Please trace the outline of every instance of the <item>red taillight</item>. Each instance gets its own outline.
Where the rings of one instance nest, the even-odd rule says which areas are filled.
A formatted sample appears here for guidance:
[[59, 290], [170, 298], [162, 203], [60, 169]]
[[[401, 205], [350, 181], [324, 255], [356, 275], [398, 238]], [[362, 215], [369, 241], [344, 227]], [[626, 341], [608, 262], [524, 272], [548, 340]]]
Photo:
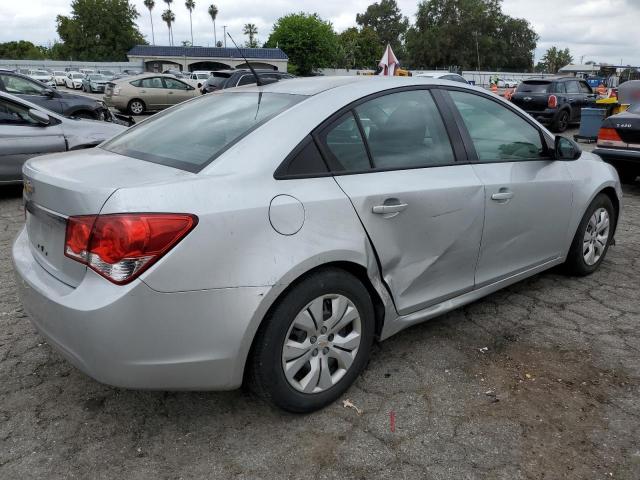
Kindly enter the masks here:
[[603, 141], [622, 142], [622, 140], [615, 128], [606, 128], [602, 127], [604, 128], [600, 128], [598, 135], [598, 142]]
[[98, 273], [116, 284], [124, 284], [130, 282], [159, 259], [194, 228], [198, 220], [196, 216], [187, 214], [145, 213], [116, 214], [70, 217], [67, 221], [65, 244], [65, 255], [88, 266]]
[[556, 108], [558, 104], [558, 101], [556, 96], [554, 95], [550, 95], [548, 99], [548, 108]]

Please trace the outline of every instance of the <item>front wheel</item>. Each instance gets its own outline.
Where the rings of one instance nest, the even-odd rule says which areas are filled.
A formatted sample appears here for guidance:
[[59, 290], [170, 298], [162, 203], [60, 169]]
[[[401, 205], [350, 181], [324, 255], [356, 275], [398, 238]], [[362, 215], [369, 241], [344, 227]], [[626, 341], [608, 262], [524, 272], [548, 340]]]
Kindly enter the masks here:
[[366, 287], [353, 274], [337, 269], [327, 269], [311, 275], [293, 287], [279, 302], [271, 314], [264, 321], [256, 337], [247, 379], [250, 387], [254, 392], [282, 409], [299, 413], [310, 412], [323, 407], [339, 398], [348, 388], [366, 365], [373, 341], [375, 320], [372, 302]]
[[128, 112], [134, 115], [140, 115], [144, 112], [146, 108], [144, 103], [143, 101], [138, 99], [135, 99], [130, 101], [128, 105]]
[[593, 201], [585, 213], [579, 225], [573, 240], [565, 265], [568, 273], [579, 276], [586, 276], [596, 271], [604, 259], [612, 240], [614, 228], [617, 220], [617, 214], [609, 197], [601, 192]]

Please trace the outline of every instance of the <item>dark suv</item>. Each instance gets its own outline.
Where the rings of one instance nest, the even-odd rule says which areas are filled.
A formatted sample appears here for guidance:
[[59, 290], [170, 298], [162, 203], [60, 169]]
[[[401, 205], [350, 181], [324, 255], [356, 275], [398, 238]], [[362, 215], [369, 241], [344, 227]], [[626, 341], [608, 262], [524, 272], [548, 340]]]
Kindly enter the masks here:
[[531, 79], [521, 82], [512, 96], [511, 101], [524, 110], [541, 123], [549, 127], [554, 132], [564, 132], [570, 124], [579, 124], [581, 117], [581, 109], [595, 104], [596, 96], [585, 80], [569, 77], [550, 77], [542, 79]]
[[110, 112], [104, 103], [85, 96], [71, 94], [54, 90], [40, 82], [18, 73], [4, 70], [0, 70], [0, 90], [17, 96], [67, 117], [103, 120], [111, 120]]
[[[201, 90], [203, 94], [212, 92], [217, 90], [252, 84], [256, 83], [255, 78], [249, 69], [235, 69], [233, 70], [226, 70], [214, 71], [211, 75], [203, 84]], [[294, 78], [294, 76], [284, 72], [264, 69], [255, 69], [260, 79], [266, 83], [273, 83], [281, 80]]]

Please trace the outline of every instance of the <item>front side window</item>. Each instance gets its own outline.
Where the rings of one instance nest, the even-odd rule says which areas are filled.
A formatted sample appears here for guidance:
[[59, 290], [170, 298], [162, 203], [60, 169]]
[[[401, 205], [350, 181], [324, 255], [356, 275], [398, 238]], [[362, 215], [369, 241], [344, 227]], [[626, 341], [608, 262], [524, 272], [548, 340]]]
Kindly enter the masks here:
[[36, 95], [41, 95], [46, 88], [35, 82], [19, 77], [8, 75], [4, 75], [0, 74], [0, 79], [4, 85], [7, 93], [13, 94]]
[[164, 80], [166, 88], [168, 89], [185, 90], [188, 88], [186, 84], [177, 80], [168, 78], [165, 78]]
[[194, 101], [183, 104], [181, 108], [168, 110], [163, 113], [158, 114], [109, 141], [102, 146], [106, 150], [135, 158], [194, 172], [200, 171], [219, 154], [263, 122], [291, 107], [305, 98], [304, 96], [284, 94], [248, 92], [205, 95]]
[[34, 125], [38, 123], [31, 119], [29, 115], [29, 110], [27, 107], [13, 103], [3, 99], [0, 99], [0, 125]]
[[451, 144], [442, 119], [430, 92], [426, 90], [412, 90], [385, 95], [366, 102], [356, 107], [369, 147], [374, 167], [384, 169], [427, 167], [452, 164], [455, 160]]
[[457, 91], [448, 91], [461, 116], [475, 148], [479, 161], [487, 162], [542, 159], [545, 155], [545, 151], [539, 131], [518, 115], [495, 101], [479, 95]]
[[579, 81], [579, 86], [582, 93], [589, 94], [593, 93], [592, 92], [591, 87], [585, 82], [581, 81], [580, 83]]

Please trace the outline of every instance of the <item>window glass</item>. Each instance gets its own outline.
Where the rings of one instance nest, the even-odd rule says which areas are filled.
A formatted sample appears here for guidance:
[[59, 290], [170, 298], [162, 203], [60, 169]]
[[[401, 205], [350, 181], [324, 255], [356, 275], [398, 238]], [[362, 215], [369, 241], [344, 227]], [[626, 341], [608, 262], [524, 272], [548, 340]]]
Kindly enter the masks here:
[[141, 87], [142, 81], [143, 80], [135, 80], [130, 82], [131, 85], [137, 87]]
[[267, 93], [250, 93], [246, 92], [202, 96], [195, 101], [186, 103], [178, 109], [167, 110], [163, 113], [157, 114], [104, 144], [103, 149], [139, 159], [183, 169], [188, 171], [197, 172], [224, 150], [261, 123], [282, 112], [305, 98], [298, 95]]
[[582, 93], [589, 94], [593, 93], [592, 92], [591, 88], [589, 86], [586, 82], [579, 82], [579, 86]]
[[342, 117], [325, 132], [321, 136], [327, 148], [327, 152], [330, 156], [329, 163], [334, 170], [352, 172], [361, 171], [370, 169], [370, 164], [363, 140], [352, 112], [349, 112]]
[[141, 80], [140, 86], [143, 88], [163, 88], [163, 86], [162, 79], [158, 77], [152, 77], [150, 78], [145, 78]]
[[187, 89], [187, 85], [177, 80], [169, 78], [165, 78], [164, 80], [166, 89], [170, 89], [185, 90]]
[[485, 162], [539, 159], [544, 155], [544, 151], [540, 134], [537, 129], [509, 109], [492, 100], [486, 98], [479, 95], [456, 91], [450, 91], [449, 93], [461, 115], [475, 147], [479, 160]]
[[365, 133], [375, 168], [406, 168], [452, 164], [455, 160], [451, 145], [442, 119], [430, 93], [425, 90], [412, 90], [381, 96], [360, 105], [356, 109]]
[[34, 125], [38, 123], [31, 119], [28, 113], [28, 108], [0, 98], [0, 125]]
[[240, 78], [240, 79], [237, 85], [237, 86], [241, 86], [245, 85], [254, 84], [256, 83], [255, 78], [251, 75], [245, 75]]
[[310, 136], [305, 139], [305, 144], [295, 155], [291, 160], [287, 162], [276, 172], [276, 176], [304, 176], [326, 174], [328, 170], [316, 145]]
[[550, 89], [551, 83], [547, 81], [526, 81], [519, 84], [517, 88], [517, 93], [547, 93]]
[[561, 83], [558, 83], [554, 84], [553, 92], [556, 93], [566, 93], [566, 91], [565, 84], [560, 82]]
[[4, 85], [7, 93], [16, 94], [37, 95], [42, 94], [46, 87], [44, 87], [37, 83], [20, 77], [0, 74], [0, 79]]
[[566, 92], [569, 93], [580, 93], [580, 89], [579, 85], [577, 81], [569, 81], [565, 83], [566, 87]]

